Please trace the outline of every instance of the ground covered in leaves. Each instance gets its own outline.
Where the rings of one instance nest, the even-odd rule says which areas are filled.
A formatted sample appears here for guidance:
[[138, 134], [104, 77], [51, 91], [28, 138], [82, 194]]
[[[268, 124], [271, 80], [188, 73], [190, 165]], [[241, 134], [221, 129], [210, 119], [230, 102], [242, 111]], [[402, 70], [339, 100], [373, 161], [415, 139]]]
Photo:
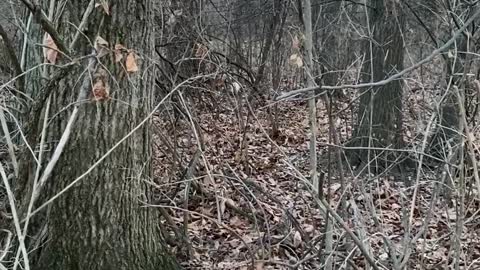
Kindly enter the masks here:
[[[327, 260], [333, 261], [333, 269], [341, 269], [348, 265], [350, 269], [366, 269], [367, 262], [344, 228], [330, 218], [330, 225], [326, 228], [326, 218], [308, 182], [308, 121], [306, 101], [282, 102], [277, 106], [279, 133], [272, 137], [269, 113], [274, 107], [257, 105], [253, 115], [248, 116], [248, 106], [243, 104], [240, 119], [237, 99], [231, 97], [223, 101], [215, 111], [208, 108], [182, 109], [174, 115], [168, 106], [155, 117], [155, 177], [152, 181], [160, 195], [156, 202], [167, 216], [162, 224], [171, 233], [165, 236], [186, 269], [251, 269], [314, 269], [323, 269]], [[456, 203], [454, 191], [451, 200], [446, 200], [438, 190], [444, 185], [438, 183], [442, 177], [433, 171], [424, 170], [412, 187], [395, 181], [388, 175], [363, 175], [346, 165], [344, 169], [345, 185], [341, 185], [336, 159], [330, 144], [328, 114], [322, 100], [317, 103], [318, 113], [318, 171], [323, 172], [323, 195], [342, 218], [348, 227], [362, 242], [365, 248], [382, 269], [394, 269], [391, 263], [405, 264], [408, 269], [447, 269], [453, 262], [457, 243], [461, 251], [460, 269], [480, 269], [480, 226], [478, 194], [472, 193], [467, 196], [463, 207]], [[420, 106], [425, 96], [412, 94], [407, 106], [406, 138], [412, 150], [423, 139], [417, 136], [420, 123], [415, 122], [419, 113], [426, 113]], [[352, 113], [349, 107], [351, 100], [336, 101], [333, 113], [335, 128], [343, 141], [351, 135]], [[457, 217], [460, 212], [464, 213], [462, 232], [457, 231]], [[331, 252], [325, 252], [326, 238], [331, 233]]]

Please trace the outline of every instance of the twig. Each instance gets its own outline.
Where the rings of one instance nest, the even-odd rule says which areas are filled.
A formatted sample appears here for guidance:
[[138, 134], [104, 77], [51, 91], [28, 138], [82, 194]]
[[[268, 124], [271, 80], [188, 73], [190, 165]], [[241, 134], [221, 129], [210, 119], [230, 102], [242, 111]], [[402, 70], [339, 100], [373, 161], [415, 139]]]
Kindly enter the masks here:
[[[301, 226], [288, 209], [284, 209], [286, 215], [290, 220], [302, 237], [306, 242], [310, 242], [310, 239]], [[253, 181], [249, 180], [243, 180], [244, 183], [253, 187], [269, 199], [277, 204], [281, 206], [282, 204], [277, 198], [273, 197], [270, 193], [266, 192], [263, 188]]]
[[82, 174], [75, 179], [68, 185], [63, 189], [43, 204], [36, 209], [29, 215], [30, 217], [36, 214], [64, 194], [88, 175], [98, 166], [113, 152], [134, 133], [150, 120], [152, 116], [156, 113], [162, 104], [174, 93], [181, 87], [187, 83], [205, 77], [205, 75], [198, 75], [200, 76], [193, 77], [183, 82], [178, 85], [160, 101], [144, 119], [128, 133], [122, 138], [102, 156], [88, 169]]
[[[43, 148], [45, 144], [45, 140], [47, 136], [47, 130], [49, 115], [51, 98], [49, 98], [46, 104], [44, 114], [44, 119], [41, 136], [39, 147], [39, 151], [38, 162], [32, 187], [32, 191], [30, 194], [30, 198], [27, 209], [27, 218], [25, 221], [23, 228], [23, 237], [26, 237], [29, 223], [28, 215], [32, 211], [35, 200], [34, 196], [36, 195], [36, 189], [42, 167], [41, 165], [42, 163], [44, 150]], [[21, 255], [17, 252], [16, 259]], [[15, 264], [13, 270], [15, 270], [17, 265]]]
[[15, 72], [16, 76], [18, 76], [18, 81], [17, 85], [18, 89], [19, 92], [24, 94], [25, 93], [24, 84], [24, 78], [22, 68], [15, 52], [15, 49], [12, 44], [6, 32], [0, 23], [0, 37], [1, 37], [6, 48], [7, 55], [9, 56], [11, 62]]
[[467, 143], [467, 151], [473, 167], [473, 171], [474, 177], [477, 187], [477, 195], [480, 199], [480, 179], [477, 162], [475, 156], [474, 147], [472, 139], [473, 132], [472, 134], [471, 132], [467, 122], [465, 108], [462, 101], [463, 100], [460, 94], [459, 90], [457, 86], [453, 86], [454, 91], [457, 97], [458, 101], [457, 103], [459, 107], [460, 115], [459, 115], [461, 119], [465, 133], [465, 135]]
[[7, 251], [9, 251], [11, 242], [11, 238], [12, 238], [13, 234], [12, 232], [8, 230], [3, 229], [0, 231], [3, 231], [7, 233], [7, 236], [3, 239], [5, 239], [5, 243], [3, 247], [1, 252], [0, 253], [0, 262], [2, 262], [7, 254], [10, 253]]
[[[324, 199], [319, 199], [317, 193], [315, 193], [311, 184], [297, 169], [288, 161], [284, 161], [299, 177], [312, 194], [315, 201], [319, 206], [321, 211], [328, 211], [334, 218], [344, 229], [358, 247], [368, 262], [374, 270], [381, 270], [376, 264], [375, 260], [373, 259], [365, 248], [363, 244], [343, 220], [328, 204]], [[280, 152], [286, 156], [283, 150], [273, 141], [265, 130], [261, 124], [260, 128], [272, 145], [274, 145]], [[247, 103], [251, 111], [252, 109], [249, 103]], [[254, 113], [253, 115], [258, 122], [258, 120]]]
[[413, 65], [403, 70], [396, 74], [391, 76], [386, 79], [371, 83], [349, 84], [333, 86], [328, 86], [324, 85], [320, 86], [309, 87], [291, 91], [280, 96], [275, 100], [282, 100], [303, 93], [315, 90], [323, 89], [326, 90], [338, 90], [348, 88], [352, 89], [356, 89], [370, 87], [383, 86], [394, 81], [395, 80], [400, 79], [406, 74], [418, 68], [424, 64], [434, 59], [436, 56], [445, 51], [457, 40], [458, 36], [462, 34], [465, 29], [480, 15], [480, 8], [478, 8], [474, 15], [467, 20], [464, 25], [453, 34], [450, 40], [447, 41], [444, 45], [437, 49], [433, 51], [430, 55]]
[[22, 233], [20, 225], [20, 221], [15, 204], [15, 198], [10, 186], [8, 179], [3, 166], [0, 161], [0, 175], [3, 181], [6, 190], [9, 203], [13, 218], [15, 228], [20, 247], [20, 249], [22, 253], [24, 261], [24, 266], [26, 270], [30, 270], [29, 262], [28, 253], [26, 249], [24, 238], [24, 237]]
[[52, 23], [48, 18], [43, 12], [37, 0], [34, 4], [28, 0], [21, 0], [29, 10], [33, 13], [34, 17], [46, 32], [50, 35], [57, 46], [65, 55], [69, 56], [71, 55], [70, 51], [66, 45], [58, 32]]
[[19, 173], [18, 163], [17, 160], [15, 152], [14, 147], [7, 124], [4, 112], [4, 108], [0, 107], [0, 121], [1, 125], [5, 138], [8, 148], [8, 150], [11, 160], [15, 175], [15, 177], [18, 177]]
[[[57, 146], [56, 147], [53, 154], [44, 171], [38, 183], [38, 192], [43, 187], [54, 168], [64, 150], [65, 146], [69, 139], [73, 126], [76, 121], [80, 107], [80, 103], [77, 102], [74, 106], [74, 109], [68, 121], [64, 131]], [[81, 86], [78, 95], [77, 101], [84, 100], [88, 94], [89, 88], [91, 84], [90, 77], [89, 75], [94, 72], [95, 66], [97, 62], [95, 58], [91, 58], [87, 67], [86, 71], [87, 73]]]
[[[95, 1], [93, 0], [91, 0], [85, 11], [83, 15], [82, 20], [79, 25], [74, 37], [70, 45], [70, 50], [74, 50], [77, 43], [79, 39], [80, 35], [85, 27], [86, 23], [88, 22], [88, 18], [91, 13], [93, 10], [95, 5]], [[70, 1], [67, 1], [67, 2], [70, 8], [71, 4]], [[70, 12], [74, 12], [73, 8]]]
[[188, 212], [192, 214], [198, 215], [208, 220], [229, 231], [243, 243], [247, 249], [249, 254], [250, 254], [251, 264], [252, 269], [254, 269], [255, 263], [255, 255], [253, 252], [251, 248], [247, 243], [235, 230], [230, 227], [229, 226], [217, 221], [216, 219], [208, 216], [204, 214], [194, 211], [173, 206], [159, 205], [146, 204], [147, 207], [162, 208], [168, 208], [180, 211], [184, 211]]

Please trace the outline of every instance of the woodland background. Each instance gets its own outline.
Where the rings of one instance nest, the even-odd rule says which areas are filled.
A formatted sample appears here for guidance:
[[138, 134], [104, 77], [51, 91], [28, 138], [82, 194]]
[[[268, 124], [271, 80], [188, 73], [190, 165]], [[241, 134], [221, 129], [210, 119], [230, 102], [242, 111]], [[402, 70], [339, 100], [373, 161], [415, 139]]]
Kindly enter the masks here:
[[421, 269], [480, 269], [480, 139], [479, 0], [142, 0], [3, 0], [0, 4], [0, 178], [0, 269]]

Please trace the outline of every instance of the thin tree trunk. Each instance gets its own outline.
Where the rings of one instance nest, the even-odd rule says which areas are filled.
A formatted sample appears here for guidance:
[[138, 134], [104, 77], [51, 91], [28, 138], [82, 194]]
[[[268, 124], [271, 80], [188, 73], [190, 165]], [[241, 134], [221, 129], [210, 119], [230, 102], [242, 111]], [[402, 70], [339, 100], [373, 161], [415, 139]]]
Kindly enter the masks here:
[[[307, 87], [311, 87], [315, 86], [315, 84], [312, 72], [313, 70], [313, 46], [311, 8], [311, 4], [310, 0], [304, 0], [303, 5], [303, 17], [305, 28], [305, 71], [306, 81]], [[316, 138], [317, 124], [315, 95], [315, 91], [311, 91], [311, 97], [308, 102], [309, 112], [310, 138], [309, 144], [310, 152], [310, 175], [314, 190], [318, 191], [317, 161], [316, 146]]]
[[279, 30], [282, 10], [282, 6], [284, 5], [283, 0], [275, 0], [273, 3], [273, 16], [271, 20], [267, 36], [263, 47], [261, 51], [261, 59], [258, 71], [255, 78], [255, 86], [258, 86], [261, 82], [263, 78], [265, 69], [272, 45], [274, 39], [278, 28]]

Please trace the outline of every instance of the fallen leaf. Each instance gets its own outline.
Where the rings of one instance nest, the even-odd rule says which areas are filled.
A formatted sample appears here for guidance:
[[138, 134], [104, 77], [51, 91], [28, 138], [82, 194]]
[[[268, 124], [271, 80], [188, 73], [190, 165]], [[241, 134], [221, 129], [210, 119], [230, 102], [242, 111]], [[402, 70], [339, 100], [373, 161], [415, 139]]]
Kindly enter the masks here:
[[314, 232], [314, 228], [315, 229], [313, 225], [309, 224], [307, 224], [304, 228], [304, 230], [306, 233], [310, 233]]
[[223, 217], [226, 207], [226, 199], [222, 199], [220, 203], [220, 212]]
[[228, 198], [225, 199], [226, 204], [231, 206], [232, 207], [236, 207], [235, 203], [232, 199]]
[[58, 48], [57, 46], [50, 35], [47, 33], [44, 38], [44, 46], [45, 46], [43, 50], [45, 59], [49, 62], [53, 64], [55, 64], [57, 59], [58, 53]]
[[136, 57], [134, 53], [132, 52], [131, 52], [127, 55], [126, 62], [126, 68], [127, 72], [132, 72], [130, 73], [136, 72], [139, 70], [136, 62]]
[[237, 216], [233, 216], [229, 221], [231, 227], [235, 228], [239, 228], [245, 226], [245, 223]]

